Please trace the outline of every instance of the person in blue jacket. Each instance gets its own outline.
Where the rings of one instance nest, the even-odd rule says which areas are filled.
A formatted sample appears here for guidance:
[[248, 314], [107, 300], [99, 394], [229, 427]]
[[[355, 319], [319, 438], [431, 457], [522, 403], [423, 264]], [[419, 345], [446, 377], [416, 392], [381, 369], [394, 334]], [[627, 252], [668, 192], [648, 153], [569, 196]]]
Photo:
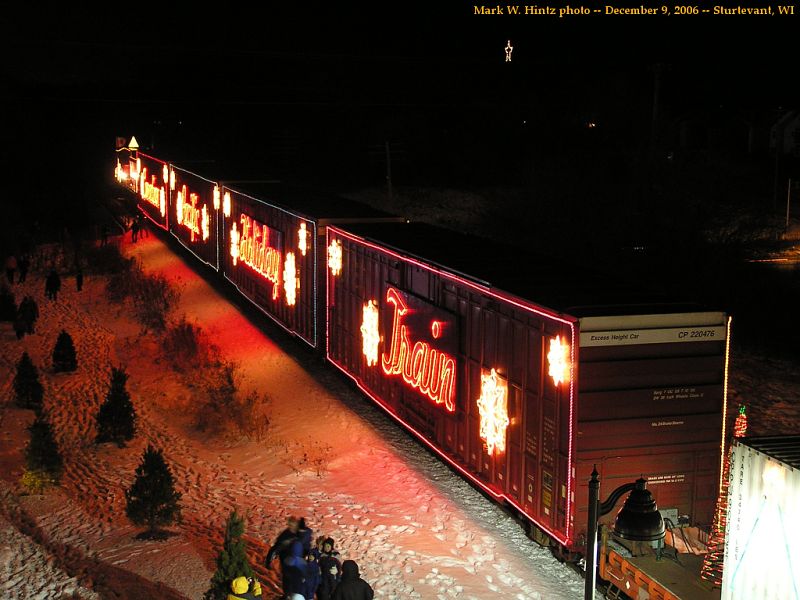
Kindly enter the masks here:
[[307, 561], [303, 551], [302, 543], [298, 540], [293, 540], [290, 545], [289, 550], [285, 558], [281, 562], [282, 568], [283, 590], [284, 596], [290, 597], [293, 594], [301, 594], [308, 600], [313, 600], [313, 595], [309, 598], [306, 594], [308, 593], [310, 584], [309, 580], [313, 575], [312, 568], [317, 569], [316, 562], [312, 565]]

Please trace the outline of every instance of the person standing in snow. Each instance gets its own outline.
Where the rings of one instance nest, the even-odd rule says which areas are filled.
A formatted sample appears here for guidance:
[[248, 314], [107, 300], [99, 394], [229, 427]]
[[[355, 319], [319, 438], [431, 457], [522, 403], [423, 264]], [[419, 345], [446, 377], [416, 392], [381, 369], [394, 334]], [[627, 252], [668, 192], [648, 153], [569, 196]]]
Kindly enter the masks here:
[[23, 339], [26, 333], [27, 328], [27, 324], [20, 311], [18, 309], [17, 315], [13, 323], [13, 328], [15, 332], [17, 339], [19, 340]]
[[60, 277], [54, 268], [52, 268], [46, 279], [46, 284], [45, 289], [47, 297], [52, 300], [57, 300], [57, 294], [60, 289], [61, 285]]
[[266, 563], [267, 568], [270, 568], [271, 563], [278, 557], [282, 561], [287, 556], [291, 543], [298, 538], [299, 522], [296, 517], [291, 516], [287, 520], [287, 528], [281, 532], [275, 542], [269, 550], [267, 554]]
[[262, 598], [262, 593], [260, 584], [256, 579], [241, 576], [234, 579], [231, 584], [231, 593], [227, 596], [227, 600], [257, 600]]
[[6, 270], [6, 274], [9, 284], [13, 285], [14, 281], [14, 274], [17, 267], [17, 262], [16, 258], [13, 254], [8, 256], [5, 265]]
[[297, 538], [290, 544], [288, 553], [285, 558], [281, 561], [282, 569], [282, 576], [283, 592], [285, 596], [291, 597], [292, 594], [300, 594], [307, 600], [313, 600], [313, 592], [308, 597], [310, 583], [309, 580], [313, 574], [312, 569], [317, 569], [316, 563], [309, 563], [303, 553], [303, 547], [301, 542]]
[[29, 269], [30, 265], [30, 259], [27, 253], [24, 253], [20, 258], [18, 262], [19, 272], [18, 282], [23, 283], [26, 279], [27, 273]]
[[18, 309], [18, 315], [25, 324], [25, 332], [28, 334], [34, 334], [34, 324], [39, 315], [38, 306], [34, 299], [30, 296], [26, 296], [21, 302]]
[[298, 536], [302, 544], [304, 555], [308, 555], [311, 551], [311, 547], [313, 532], [311, 528], [307, 526], [304, 516], [298, 520]]
[[79, 292], [82, 290], [83, 282], [83, 274], [82, 269], [79, 264], [77, 267], [76, 274], [75, 273], [77, 291]]
[[339, 557], [339, 553], [334, 548], [334, 539], [329, 537], [323, 540], [319, 554], [318, 561], [321, 577], [320, 583], [317, 589], [317, 596], [318, 600], [330, 600], [332, 594], [341, 579], [342, 567]]
[[374, 596], [374, 592], [371, 587], [367, 582], [360, 578], [359, 568], [356, 562], [352, 560], [345, 560], [342, 566], [342, 575], [341, 580], [334, 591], [331, 600], [373, 600]]

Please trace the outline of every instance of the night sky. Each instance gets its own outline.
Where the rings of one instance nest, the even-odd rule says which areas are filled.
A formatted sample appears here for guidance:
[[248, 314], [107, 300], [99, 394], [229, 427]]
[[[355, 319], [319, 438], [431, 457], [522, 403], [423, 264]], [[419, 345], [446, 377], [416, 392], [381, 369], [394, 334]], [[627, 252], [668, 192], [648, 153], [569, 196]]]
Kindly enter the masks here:
[[[80, 207], [109, 182], [114, 137], [136, 134], [144, 150], [171, 160], [207, 160], [201, 170], [214, 178], [276, 178], [338, 192], [384, 185], [383, 145], [388, 140], [396, 152], [392, 175], [396, 186], [488, 190], [513, 187], [527, 199], [518, 209], [533, 225], [530, 244], [551, 245], [549, 234], [571, 228], [570, 249], [592, 255], [607, 240], [620, 247], [646, 243], [660, 250], [667, 269], [679, 264], [674, 252], [696, 255], [699, 231], [728, 202], [749, 203], [758, 210], [773, 212], [773, 163], [767, 144], [769, 125], [781, 111], [800, 105], [800, 82], [795, 69], [797, 17], [613, 17], [475, 16], [472, 2], [272, 3], [233, 10], [229, 5], [118, 3], [98, 8], [71, 4], [40, 6], [3, 15], [2, 34], [3, 161], [11, 178], [4, 202], [8, 216], [46, 216], [69, 227], [78, 227], [84, 217]], [[743, 122], [757, 124], [763, 148], [749, 154]], [[654, 73], [660, 72], [658, 119], [653, 127]], [[514, 47], [512, 63], [505, 63], [503, 47], [510, 38]], [[598, 236], [596, 231], [616, 229], [620, 236]], [[782, 177], [798, 166], [787, 163]]]

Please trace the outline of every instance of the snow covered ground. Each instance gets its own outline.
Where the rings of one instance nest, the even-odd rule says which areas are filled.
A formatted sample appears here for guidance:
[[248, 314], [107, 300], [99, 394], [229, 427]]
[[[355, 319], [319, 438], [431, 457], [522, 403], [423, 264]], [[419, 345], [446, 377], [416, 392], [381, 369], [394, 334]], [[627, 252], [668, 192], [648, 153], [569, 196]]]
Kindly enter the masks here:
[[[45, 301], [41, 276], [14, 288], [18, 301], [25, 294], [35, 295], [41, 314], [35, 334], [17, 342], [9, 324], [0, 324], [0, 398], [9, 399], [14, 364], [26, 349], [40, 368], [47, 407], [67, 464], [61, 488], [39, 496], [24, 496], [18, 484], [31, 413], [4, 403], [0, 415], [0, 589], [4, 598], [58, 598], [68, 589], [85, 598], [199, 598], [209, 583], [225, 517], [235, 506], [246, 515], [249, 550], [270, 599], [278, 596], [278, 574], [263, 567], [264, 552], [290, 515], [305, 516], [315, 533], [333, 536], [344, 558], [354, 558], [379, 597], [402, 599], [488, 598], [553, 599], [580, 598], [583, 579], [525, 537], [519, 525], [429, 454], [313, 356], [279, 333], [273, 341], [153, 236], [124, 250], [140, 258], [147, 270], [162, 272], [178, 284], [182, 293], [178, 313], [203, 325], [228, 358], [238, 361], [246, 378], [244, 387], [267, 392], [272, 399], [270, 435], [263, 443], [214, 441], [192, 429], [191, 411], [199, 389], [173, 371], [152, 337], [144, 336], [125, 310], [103, 301], [103, 280], [90, 278], [80, 294], [69, 278], [57, 303]], [[147, 442], [162, 447], [183, 495], [183, 521], [167, 541], [150, 542], [133, 539], [137, 531], [124, 517], [124, 493]], [[105, 394], [110, 365], [125, 364], [130, 375], [129, 386], [139, 419], [138, 435], [126, 449], [93, 445], [93, 416]], [[48, 356], [62, 327], [73, 334], [80, 366], [76, 374], [52, 374]], [[325, 454], [323, 476], [301, 456]]]

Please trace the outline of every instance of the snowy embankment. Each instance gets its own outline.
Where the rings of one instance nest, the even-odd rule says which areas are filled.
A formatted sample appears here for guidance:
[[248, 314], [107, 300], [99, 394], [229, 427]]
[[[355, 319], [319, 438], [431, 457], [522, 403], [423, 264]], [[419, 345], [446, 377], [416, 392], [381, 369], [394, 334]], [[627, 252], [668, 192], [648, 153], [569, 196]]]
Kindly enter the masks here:
[[[555, 599], [580, 597], [582, 579], [526, 538], [518, 524], [431, 456], [317, 359], [282, 336], [273, 342], [153, 236], [124, 250], [140, 258], [146, 270], [162, 272], [180, 287], [182, 294], [177, 313], [201, 324], [228, 358], [237, 361], [245, 378], [243, 387], [270, 394], [272, 427], [264, 443], [212, 440], [193, 429], [192, 408], [200, 387], [174, 372], [152, 336], [143, 336], [125, 309], [108, 305], [103, 298], [103, 281], [90, 279], [79, 295], [69, 279], [57, 304], [44, 300], [42, 280], [36, 278], [14, 289], [18, 299], [32, 293], [41, 308], [36, 334], [17, 342], [8, 324], [0, 324], [0, 378], [3, 398], [9, 398], [13, 364], [26, 349], [40, 368], [46, 401], [66, 465], [61, 489], [48, 491], [44, 496], [22, 496], [18, 483], [31, 413], [5, 405], [0, 412], [0, 459], [4, 489], [2, 516], [16, 527], [16, 533], [54, 572], [20, 562], [13, 548], [0, 576], [13, 575], [17, 581], [38, 577], [51, 582], [52, 593], [39, 596], [57, 598], [58, 585], [80, 585], [115, 598], [199, 598], [207, 587], [226, 516], [236, 506], [246, 515], [250, 555], [270, 599], [278, 596], [278, 574], [263, 567], [264, 552], [290, 514], [305, 516], [315, 533], [333, 536], [343, 557], [355, 559], [380, 598], [484, 598]], [[147, 442], [162, 448], [182, 494], [183, 521], [167, 541], [147, 542], [133, 539], [137, 531], [124, 517], [124, 492]], [[137, 437], [125, 449], [93, 445], [93, 416], [105, 394], [110, 365], [125, 364], [130, 375], [129, 387], [139, 418]], [[60, 329], [67, 328], [76, 343], [79, 367], [75, 374], [53, 374], [48, 359]], [[15, 588], [7, 592], [8, 597], [31, 597]]]

